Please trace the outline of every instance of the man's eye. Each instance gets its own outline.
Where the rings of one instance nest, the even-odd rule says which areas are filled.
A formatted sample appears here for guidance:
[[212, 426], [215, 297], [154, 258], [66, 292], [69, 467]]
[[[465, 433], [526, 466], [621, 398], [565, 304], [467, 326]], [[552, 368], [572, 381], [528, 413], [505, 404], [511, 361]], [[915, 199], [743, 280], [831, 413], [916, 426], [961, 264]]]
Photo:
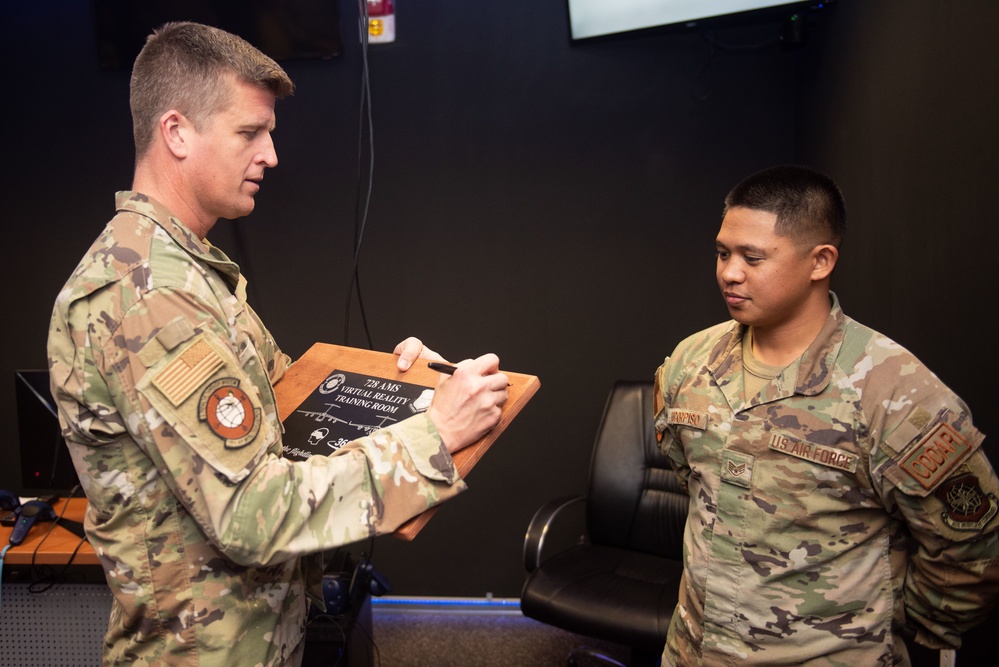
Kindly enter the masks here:
[[745, 259], [747, 263], [752, 265], [760, 262], [764, 259], [760, 257], [750, 256], [746, 256]]
[[240, 133], [246, 138], [251, 140], [255, 138], [257, 134], [257, 130], [247, 130]]
[[718, 250], [716, 252], [717, 258], [723, 260], [728, 259], [730, 253], [726, 251]]

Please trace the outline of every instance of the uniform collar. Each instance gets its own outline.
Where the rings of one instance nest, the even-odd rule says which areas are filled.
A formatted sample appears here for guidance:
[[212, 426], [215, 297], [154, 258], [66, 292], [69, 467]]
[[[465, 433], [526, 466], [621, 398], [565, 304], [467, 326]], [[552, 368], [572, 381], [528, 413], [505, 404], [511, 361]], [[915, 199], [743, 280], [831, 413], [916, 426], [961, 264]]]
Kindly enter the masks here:
[[206, 240], [201, 240], [178, 218], [171, 213], [166, 207], [150, 196], [135, 191], [121, 191], [116, 194], [116, 209], [141, 215], [149, 219], [162, 229], [182, 248], [197, 260], [211, 266], [230, 286], [234, 293], [241, 301], [245, 300], [246, 280], [241, 274], [238, 265], [233, 262], [219, 249]]
[[[795, 393], [805, 395], [815, 395], [823, 391], [830, 381], [831, 372], [844, 340], [846, 317], [841, 308], [837, 296], [830, 290], [831, 310], [823, 327], [815, 339], [799, 359], [786, 368], [797, 368], [792, 386], [788, 386], [783, 394], [788, 395]], [[734, 367], [742, 367], [741, 343], [748, 327], [732, 320], [731, 325], [713, 348], [708, 359], [707, 368], [719, 383], [723, 384], [722, 378], [728, 374]]]

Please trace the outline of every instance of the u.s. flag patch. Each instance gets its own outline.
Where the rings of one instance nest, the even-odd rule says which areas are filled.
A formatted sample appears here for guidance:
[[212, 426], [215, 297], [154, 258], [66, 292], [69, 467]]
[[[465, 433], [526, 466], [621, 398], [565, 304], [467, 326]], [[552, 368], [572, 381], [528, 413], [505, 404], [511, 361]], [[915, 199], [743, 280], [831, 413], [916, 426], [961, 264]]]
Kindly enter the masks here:
[[153, 377], [152, 383], [176, 408], [182, 403], [197, 389], [210, 379], [224, 364], [223, 358], [206, 342], [202, 339], [196, 341], [169, 363]]

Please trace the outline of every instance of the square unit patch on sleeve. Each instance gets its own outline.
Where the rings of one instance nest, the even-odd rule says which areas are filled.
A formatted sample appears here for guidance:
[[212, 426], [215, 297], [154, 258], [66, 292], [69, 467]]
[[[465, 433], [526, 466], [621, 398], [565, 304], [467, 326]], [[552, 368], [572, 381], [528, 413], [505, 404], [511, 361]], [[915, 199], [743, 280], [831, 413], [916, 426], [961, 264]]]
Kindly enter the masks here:
[[926, 489], [932, 489], [952, 471], [971, 449], [971, 445], [947, 423], [941, 422], [930, 431], [900, 463], [901, 467]]

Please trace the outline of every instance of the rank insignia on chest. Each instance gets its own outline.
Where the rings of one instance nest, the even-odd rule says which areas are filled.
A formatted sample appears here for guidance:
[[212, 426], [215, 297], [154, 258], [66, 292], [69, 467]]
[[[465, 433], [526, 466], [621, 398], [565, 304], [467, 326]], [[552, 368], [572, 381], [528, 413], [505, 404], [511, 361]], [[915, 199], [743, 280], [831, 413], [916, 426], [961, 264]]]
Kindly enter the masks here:
[[954, 530], [979, 531], [992, 520], [999, 510], [999, 503], [992, 493], [987, 494], [982, 490], [977, 477], [971, 474], [965, 474], [950, 480], [940, 487], [934, 494], [944, 503], [946, 511], [942, 513], [942, 520]]
[[248, 394], [239, 387], [239, 380], [232, 378], [222, 378], [211, 383], [203, 390], [199, 403], [199, 419], [207, 423], [210, 430], [216, 435], [224, 440], [226, 449], [238, 449], [245, 446], [253, 440], [260, 428], [260, 409], [254, 407]]
[[726, 449], [723, 453], [721, 476], [722, 481], [748, 489], [752, 487], [753, 464], [756, 458], [751, 455]]

